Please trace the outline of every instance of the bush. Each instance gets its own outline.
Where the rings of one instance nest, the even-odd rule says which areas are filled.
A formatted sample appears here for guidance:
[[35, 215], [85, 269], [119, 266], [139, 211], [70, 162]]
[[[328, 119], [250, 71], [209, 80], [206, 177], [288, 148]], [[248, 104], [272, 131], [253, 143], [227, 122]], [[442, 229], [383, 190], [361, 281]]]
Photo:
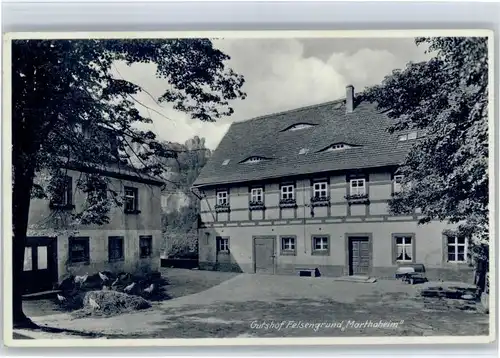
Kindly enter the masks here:
[[164, 234], [164, 238], [166, 250], [166, 254], [171, 258], [187, 258], [198, 259], [198, 235], [197, 230], [192, 230], [185, 233], [178, 233], [172, 232]]

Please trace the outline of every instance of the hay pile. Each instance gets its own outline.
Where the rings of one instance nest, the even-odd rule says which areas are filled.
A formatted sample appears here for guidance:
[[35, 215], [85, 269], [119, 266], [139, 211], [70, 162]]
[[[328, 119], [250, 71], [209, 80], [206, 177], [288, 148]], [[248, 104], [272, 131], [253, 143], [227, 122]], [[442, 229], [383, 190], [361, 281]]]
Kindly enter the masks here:
[[141, 297], [115, 291], [104, 291], [90, 291], [86, 293], [83, 299], [83, 309], [74, 312], [74, 315], [78, 317], [89, 316], [112, 316], [124, 313], [151, 308], [151, 303]]

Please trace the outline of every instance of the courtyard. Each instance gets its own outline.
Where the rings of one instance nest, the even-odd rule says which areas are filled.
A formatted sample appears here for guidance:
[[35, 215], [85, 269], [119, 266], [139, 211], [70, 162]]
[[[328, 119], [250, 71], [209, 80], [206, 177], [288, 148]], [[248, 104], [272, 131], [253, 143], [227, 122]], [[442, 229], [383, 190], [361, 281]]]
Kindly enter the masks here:
[[[96, 317], [75, 318], [66, 313], [59, 313], [55, 303], [46, 300], [25, 302], [25, 309], [35, 322], [52, 330], [51, 338], [106, 338], [110, 339], [137, 338], [224, 338], [247, 337], [309, 337], [398, 336], [488, 335], [489, 315], [473, 310], [445, 309], [438, 305], [426, 303], [418, 294], [418, 285], [410, 285], [394, 280], [379, 280], [373, 283], [365, 283], [341, 281], [329, 277], [311, 278], [307, 277], [242, 274], [208, 271], [173, 269], [162, 269], [162, 274], [169, 283], [165, 288], [172, 299], [154, 303], [151, 309], [106, 318]], [[16, 334], [30, 336], [30, 331], [20, 330]]]

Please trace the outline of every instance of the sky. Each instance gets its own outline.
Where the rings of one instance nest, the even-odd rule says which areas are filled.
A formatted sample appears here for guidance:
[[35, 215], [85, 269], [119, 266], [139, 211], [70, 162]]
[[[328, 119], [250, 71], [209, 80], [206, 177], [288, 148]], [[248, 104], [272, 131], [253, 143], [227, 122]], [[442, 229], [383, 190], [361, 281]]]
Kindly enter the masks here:
[[[137, 100], [152, 109], [136, 105], [141, 113], [152, 118], [153, 124], [148, 127], [163, 140], [182, 143], [195, 136], [205, 137], [207, 148], [215, 149], [232, 122], [244, 120], [259, 116], [334, 100], [345, 97], [345, 85], [352, 84], [356, 91], [381, 82], [394, 69], [403, 69], [409, 61], [418, 62], [429, 58], [422, 46], [416, 47], [413, 38], [336, 38], [238, 39], [232, 38], [213, 41], [215, 47], [221, 50], [232, 58], [225, 64], [244, 76], [245, 83], [242, 89], [247, 95], [246, 100], [235, 100], [231, 104], [236, 112], [230, 117], [221, 119], [214, 123], [209, 123], [191, 119], [189, 115], [174, 110], [170, 104], [158, 104], [149, 94], [143, 93], [136, 95]], [[123, 63], [117, 63], [115, 69], [119, 76], [139, 85], [155, 97], [161, 96], [168, 85], [167, 81], [155, 77], [155, 65], [147, 64], [134, 64], [130, 67]]]

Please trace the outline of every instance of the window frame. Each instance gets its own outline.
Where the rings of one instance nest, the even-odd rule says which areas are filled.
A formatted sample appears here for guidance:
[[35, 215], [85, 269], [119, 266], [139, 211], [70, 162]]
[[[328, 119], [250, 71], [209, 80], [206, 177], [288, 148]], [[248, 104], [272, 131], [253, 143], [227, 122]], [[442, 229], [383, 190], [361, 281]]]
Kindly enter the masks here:
[[[139, 206], [139, 189], [136, 187], [128, 186], [124, 186], [124, 199], [125, 203], [124, 212], [128, 214], [135, 214], [140, 213]], [[128, 199], [132, 198], [133, 200], [133, 207], [132, 209], [128, 208], [127, 209]], [[133, 196], [128, 195], [126, 191], [132, 191], [133, 195]]]
[[[216, 205], [221, 205], [221, 206], [225, 205], [229, 205], [229, 191], [227, 190], [218, 190], [216, 193]], [[225, 197], [221, 197], [220, 194], [225, 194]], [[221, 202], [220, 199], [225, 199], [225, 202]]]
[[[444, 253], [445, 262], [449, 264], [455, 265], [459, 264], [468, 264], [468, 251], [469, 241], [467, 237], [463, 237], [465, 243], [461, 244], [457, 242], [461, 237], [454, 235], [444, 235]], [[455, 260], [449, 260], [449, 247], [454, 245], [455, 249], [453, 255], [455, 256]], [[463, 255], [464, 259], [459, 261], [458, 258], [459, 253], [458, 251], [458, 247], [464, 247]], [[451, 237], [455, 239], [453, 244], [450, 245], [449, 240]]]
[[[297, 237], [294, 235], [284, 235], [280, 236], [280, 255], [285, 256], [296, 256], [297, 250]], [[286, 239], [291, 239], [293, 244], [293, 248], [286, 248], [285, 245], [285, 240], [288, 240]]]
[[50, 208], [67, 209], [74, 209], [73, 198], [73, 180], [72, 176], [68, 175], [63, 176], [64, 185], [60, 188], [61, 192], [61, 201], [54, 201], [55, 198], [52, 198], [49, 204]]
[[[319, 181], [316, 181], [312, 183], [312, 192], [313, 198], [318, 199], [325, 199], [329, 197], [329, 184], [327, 180], [323, 180]], [[316, 196], [317, 191], [318, 192], [320, 193], [324, 191], [325, 196]], [[321, 185], [324, 184], [326, 188], [322, 189], [321, 190]], [[319, 185], [319, 187], [317, 190], [316, 186]]]
[[[124, 261], [125, 259], [125, 241], [123, 236], [108, 236], [108, 262], [111, 262], [109, 263]], [[112, 257], [112, 253], [114, 249], [113, 244], [117, 242], [122, 244], [118, 245], [121, 247], [121, 253], [120, 257]]]
[[[139, 238], [139, 255], [140, 259], [150, 258], [153, 257], [153, 236], [151, 235], [140, 235]], [[145, 241], [149, 243], [148, 248], [149, 252], [147, 254], [143, 254], [142, 247], [146, 247], [141, 244]]]
[[[90, 237], [82, 236], [68, 236], [68, 264], [73, 265], [83, 264], [86, 265], [90, 264]], [[83, 256], [84, 259], [80, 261], [75, 261], [75, 260], [72, 254], [72, 246], [80, 243], [84, 245]]]
[[[250, 203], [264, 203], [264, 191], [263, 187], [254, 187], [250, 189]], [[260, 191], [260, 194], [254, 194], [254, 191]], [[257, 199], [260, 195], [261, 199], [259, 200]]]
[[402, 187], [401, 183], [397, 183], [397, 180], [400, 179], [404, 179], [404, 175], [400, 174], [395, 174], [393, 177], [393, 193], [397, 193], [401, 192], [402, 188]]
[[[349, 179], [349, 192], [351, 196], [362, 196], [367, 195], [367, 187], [366, 182], [367, 182], [366, 178], [353, 178]], [[354, 187], [353, 184], [355, 181], [358, 185], [360, 181], [361, 182], [363, 183], [362, 189], [363, 187], [363, 191], [361, 194], [358, 189], [357, 192], [353, 192], [353, 189], [356, 188], [360, 188], [360, 186], [358, 186]]]
[[[416, 242], [415, 237], [416, 237], [415, 233], [392, 233], [392, 263], [395, 264], [402, 265], [416, 262]], [[406, 238], [410, 238], [411, 241], [410, 244], [404, 244], [404, 246], [411, 246], [411, 260], [397, 260], [398, 246], [403, 244], [397, 244], [397, 238], [401, 237]]]
[[[229, 237], [216, 236], [216, 253], [219, 254], [229, 254], [230, 250], [229, 243]], [[221, 243], [224, 243], [224, 245], [221, 245]], [[224, 249], [221, 249], [221, 247], [224, 247]]]
[[[329, 256], [330, 254], [330, 246], [331, 248], [330, 239], [330, 235], [322, 234], [315, 234], [311, 236], [311, 253], [312, 255], [323, 256]], [[318, 238], [326, 238], [326, 248], [318, 249], [316, 247], [315, 242], [316, 244], [316, 239], [320, 239]], [[321, 246], [323, 247], [323, 243]]]
[[[280, 188], [280, 200], [295, 200], [295, 185], [293, 184], [282, 184]], [[291, 197], [284, 197], [285, 194], [291, 194]], [[284, 191], [285, 187], [286, 189], [287, 187], [287, 191]], [[288, 189], [291, 189], [290, 192]]]

